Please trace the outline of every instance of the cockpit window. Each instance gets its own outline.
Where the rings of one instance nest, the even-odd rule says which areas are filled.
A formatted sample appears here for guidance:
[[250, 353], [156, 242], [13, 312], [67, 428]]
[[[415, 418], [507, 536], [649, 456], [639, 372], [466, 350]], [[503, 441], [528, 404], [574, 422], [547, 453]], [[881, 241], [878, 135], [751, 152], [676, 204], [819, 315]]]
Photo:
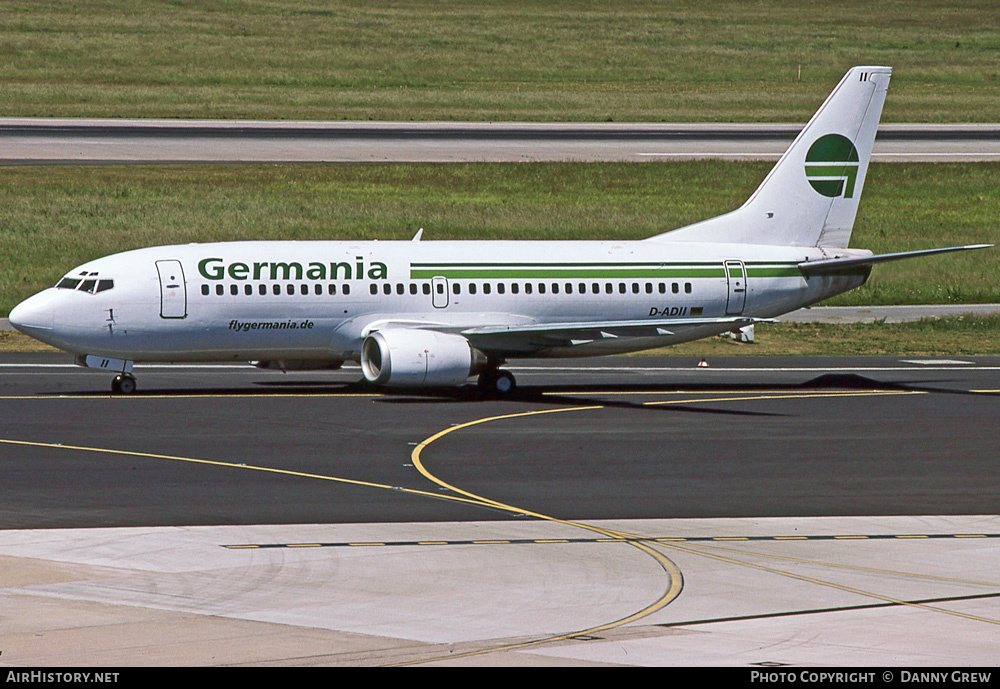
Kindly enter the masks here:
[[94, 294], [113, 289], [115, 282], [111, 279], [105, 279], [64, 277], [57, 283], [56, 288], [80, 291]]

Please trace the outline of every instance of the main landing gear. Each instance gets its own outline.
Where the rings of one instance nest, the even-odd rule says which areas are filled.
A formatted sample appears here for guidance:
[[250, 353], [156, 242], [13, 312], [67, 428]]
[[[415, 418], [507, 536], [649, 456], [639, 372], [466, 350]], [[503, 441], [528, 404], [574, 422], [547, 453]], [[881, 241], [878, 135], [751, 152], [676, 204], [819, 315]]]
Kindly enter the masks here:
[[113, 394], [129, 395], [135, 392], [136, 388], [136, 379], [131, 373], [124, 373], [117, 376], [112, 380], [111, 387]]
[[509, 371], [493, 368], [489, 368], [478, 376], [477, 384], [479, 391], [485, 395], [496, 396], [509, 396], [516, 390], [516, 381], [513, 375]]

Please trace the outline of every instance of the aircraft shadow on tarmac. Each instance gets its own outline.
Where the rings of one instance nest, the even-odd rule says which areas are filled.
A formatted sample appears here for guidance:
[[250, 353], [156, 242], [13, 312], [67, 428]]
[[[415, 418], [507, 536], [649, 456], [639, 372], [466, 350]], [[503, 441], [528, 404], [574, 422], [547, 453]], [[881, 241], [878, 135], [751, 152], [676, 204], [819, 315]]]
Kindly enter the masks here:
[[[782, 416], [773, 413], [738, 410], [712, 409], [675, 404], [668, 407], [650, 405], [632, 401], [611, 399], [617, 394], [635, 394], [638, 390], [651, 395], [662, 394], [731, 391], [735, 388], [747, 392], [819, 390], [856, 390], [921, 392], [939, 394], [987, 396], [1000, 396], [1000, 393], [975, 392], [941, 387], [946, 381], [913, 381], [905, 383], [879, 381], [853, 373], [827, 373], [800, 383], [714, 383], [710, 384], [632, 383], [520, 386], [511, 394], [501, 397], [481, 393], [475, 386], [410, 389], [381, 388], [362, 381], [349, 382], [321, 380], [255, 381], [253, 387], [173, 388], [162, 389], [150, 388], [137, 390], [133, 396], [180, 397], [342, 395], [378, 395], [377, 403], [390, 404], [494, 403], [505, 401], [563, 406], [611, 406], [627, 408], [639, 408], [650, 411], [689, 411], [701, 413], [758, 416]], [[107, 397], [108, 392], [88, 390], [39, 394], [44, 395], [55, 394], [68, 397]], [[600, 398], [581, 399], [581, 395], [592, 395], [602, 393]]]

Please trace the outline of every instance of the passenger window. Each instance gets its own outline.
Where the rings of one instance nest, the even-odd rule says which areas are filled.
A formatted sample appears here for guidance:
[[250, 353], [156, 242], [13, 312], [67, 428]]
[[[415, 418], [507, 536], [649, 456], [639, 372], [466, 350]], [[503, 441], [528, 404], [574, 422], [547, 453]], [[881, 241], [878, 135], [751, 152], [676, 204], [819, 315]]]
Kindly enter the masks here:
[[690, 283], [685, 283], [685, 293], [690, 294], [692, 291], [692, 284]]
[[528, 294], [532, 294], [533, 288], [531, 283], [526, 283], [525, 286], [525, 293]]
[[405, 292], [405, 288], [403, 284], [401, 283], [397, 283], [396, 287], [396, 291], [397, 295], [403, 295]]
[[294, 285], [289, 283], [286, 287], [286, 293], [290, 296], [294, 296], [295, 292]]
[[469, 294], [474, 296], [477, 292], [477, 287], [475, 283], [470, 283], [469, 286]]
[[514, 294], [518, 294], [519, 292], [520, 287], [518, 283], [512, 283], [511, 288], [511, 293]]
[[672, 293], [676, 294], [679, 293], [679, 287], [678, 283], [672, 283], [671, 290], [672, 288]]
[[619, 293], [624, 294], [626, 293], [626, 287], [625, 283], [620, 283], [619, 286]]
[[277, 296], [281, 294], [281, 289], [279, 284], [273, 284], [272, 289], [273, 295]]
[[260, 284], [258, 287], [258, 294], [261, 296], [265, 296], [267, 293], [267, 288], [265, 284]]
[[483, 288], [484, 295], [485, 294], [491, 294], [491, 287], [490, 283], [484, 283]]
[[315, 295], [320, 296], [323, 294], [322, 285], [318, 283], [314, 285], [314, 291]]
[[224, 289], [223, 285], [219, 284], [217, 285], [216, 286], [216, 292], [217, 296], [222, 296], [224, 293]]
[[498, 283], [497, 288], [498, 295], [499, 294], [504, 294], [505, 292], [506, 287], [504, 283]]
[[388, 283], [383, 285], [383, 292], [386, 296], [391, 295], [392, 291], [392, 286]]
[[418, 291], [417, 285], [414, 283], [410, 283], [409, 286], [409, 291], [411, 295], [417, 295]]
[[342, 294], [345, 295], [349, 295], [351, 290], [349, 285], [345, 284], [342, 289]]
[[666, 291], [666, 287], [665, 283], [659, 283], [658, 286], [658, 290], [660, 294], [664, 294]]
[[457, 295], [461, 294], [461, 288], [460, 284], [457, 283], [453, 283], [452, 288], [453, 294]]
[[373, 283], [370, 286], [370, 291], [371, 295], [377, 295], [378, 292], [377, 285]]
[[422, 291], [424, 295], [430, 295], [431, 293], [431, 289], [429, 284], [425, 282], [422, 286]]
[[205, 284], [203, 284], [201, 290], [202, 294], [207, 296], [208, 294], [209, 296], [210, 290], [209, 285]]
[[331, 282], [328, 286], [328, 294], [332, 296], [337, 294], [337, 290], [336, 285], [332, 283]]

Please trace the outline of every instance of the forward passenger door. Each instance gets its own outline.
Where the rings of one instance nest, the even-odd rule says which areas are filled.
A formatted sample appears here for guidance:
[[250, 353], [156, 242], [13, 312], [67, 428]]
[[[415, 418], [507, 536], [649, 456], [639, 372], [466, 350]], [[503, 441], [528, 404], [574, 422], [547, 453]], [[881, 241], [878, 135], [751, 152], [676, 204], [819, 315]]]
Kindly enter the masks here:
[[160, 318], [185, 318], [187, 305], [186, 286], [183, 269], [179, 260], [161, 260], [155, 262], [159, 278], [161, 298]]

